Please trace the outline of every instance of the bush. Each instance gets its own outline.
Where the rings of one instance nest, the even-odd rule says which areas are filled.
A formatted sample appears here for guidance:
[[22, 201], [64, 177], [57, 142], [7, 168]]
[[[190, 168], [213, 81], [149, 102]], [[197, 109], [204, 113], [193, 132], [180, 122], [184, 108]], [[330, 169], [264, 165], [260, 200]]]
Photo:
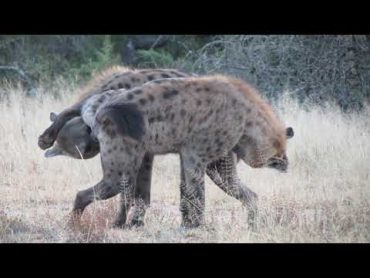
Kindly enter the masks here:
[[138, 67], [149, 68], [153, 68], [168, 67], [173, 64], [174, 60], [170, 53], [167, 53], [163, 51], [157, 51], [153, 49], [148, 49], [150, 50], [138, 50], [137, 53], [138, 58], [137, 59], [137, 65]]
[[290, 35], [250, 36], [241, 35], [235, 36], [217, 36], [214, 41], [208, 43], [190, 57], [191, 70], [200, 73], [212, 73], [216, 72], [225, 73], [245, 79], [259, 88], [271, 99], [276, 99], [287, 89], [294, 91], [294, 96], [302, 102], [309, 100], [319, 104], [328, 101], [334, 101], [345, 110], [362, 108], [363, 102], [369, 100], [370, 71], [367, 65], [370, 60], [369, 36], [336, 36], [320, 35], [316, 36]]

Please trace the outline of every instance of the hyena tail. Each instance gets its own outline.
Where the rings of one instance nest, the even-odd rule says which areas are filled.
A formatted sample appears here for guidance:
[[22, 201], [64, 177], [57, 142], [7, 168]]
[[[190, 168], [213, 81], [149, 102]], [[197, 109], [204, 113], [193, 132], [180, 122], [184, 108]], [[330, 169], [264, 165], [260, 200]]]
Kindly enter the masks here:
[[110, 129], [114, 127], [117, 133], [123, 136], [128, 136], [136, 140], [140, 140], [145, 133], [145, 125], [142, 113], [140, 112], [135, 104], [129, 104], [114, 104], [108, 105], [99, 110], [96, 116], [96, 121], [104, 127], [107, 127], [113, 125]]

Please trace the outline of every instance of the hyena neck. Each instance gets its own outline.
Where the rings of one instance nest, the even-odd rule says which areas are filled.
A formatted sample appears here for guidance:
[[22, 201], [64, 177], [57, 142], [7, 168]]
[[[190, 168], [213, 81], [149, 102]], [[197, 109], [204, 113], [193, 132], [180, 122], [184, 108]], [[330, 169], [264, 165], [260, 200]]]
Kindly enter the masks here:
[[81, 115], [83, 120], [89, 127], [93, 129], [95, 122], [96, 115], [98, 110], [111, 99], [114, 94], [115, 91], [110, 90], [97, 95], [94, 95], [85, 100], [85, 101], [81, 108]]

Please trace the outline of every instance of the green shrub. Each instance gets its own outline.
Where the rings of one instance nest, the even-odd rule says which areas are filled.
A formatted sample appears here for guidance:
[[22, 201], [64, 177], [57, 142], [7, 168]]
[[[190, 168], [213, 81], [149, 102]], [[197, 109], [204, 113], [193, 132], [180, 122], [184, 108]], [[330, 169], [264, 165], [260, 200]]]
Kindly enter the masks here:
[[152, 68], [167, 67], [173, 64], [174, 60], [171, 54], [162, 50], [163, 51], [159, 51], [152, 49], [148, 50], [138, 50], [137, 53], [138, 58], [137, 59], [137, 67]]

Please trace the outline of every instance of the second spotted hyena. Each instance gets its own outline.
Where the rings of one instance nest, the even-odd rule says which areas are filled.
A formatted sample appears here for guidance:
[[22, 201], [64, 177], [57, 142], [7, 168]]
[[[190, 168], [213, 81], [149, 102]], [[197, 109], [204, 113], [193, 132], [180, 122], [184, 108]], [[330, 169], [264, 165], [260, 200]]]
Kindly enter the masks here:
[[[86, 206], [95, 200], [107, 199], [121, 193], [121, 208], [115, 224], [122, 227], [126, 222], [133, 223], [141, 221], [144, 200], [135, 192], [138, 174], [148, 154], [179, 153], [181, 162], [181, 197], [182, 227], [196, 227], [204, 222], [204, 175], [208, 166], [221, 157], [232, 156], [233, 151], [249, 165], [256, 168], [267, 166], [285, 171], [288, 164], [286, 153], [286, 129], [273, 112], [270, 106], [260, 98], [256, 90], [240, 80], [223, 76], [198, 77], [157, 80], [118, 94], [107, 92], [99, 97], [103, 103], [98, 110], [96, 116], [84, 121], [90, 123], [93, 132], [99, 140], [103, 173], [103, 179], [96, 185], [77, 194], [73, 211], [74, 217], [80, 216]], [[135, 208], [128, 218], [127, 212], [131, 206]]]
[[[93, 79], [83, 91], [82, 95], [77, 103], [66, 109], [59, 115], [52, 113], [51, 118], [53, 124], [40, 136], [39, 141], [40, 147], [44, 148], [48, 146], [56, 140], [56, 144], [46, 152], [45, 156], [50, 157], [58, 155], [67, 155], [76, 158], [82, 158], [87, 159], [93, 157], [99, 153], [100, 149], [99, 143], [94, 135], [92, 137], [90, 125], [92, 125], [96, 111], [102, 103], [102, 99], [107, 99], [113, 95], [122, 92], [118, 90], [109, 90], [122, 88], [126, 89], [133, 88], [148, 81], [162, 78], [186, 77], [188, 74], [171, 69], [135, 70], [130, 70], [120, 67], [114, 67], [104, 72]], [[229, 195], [241, 201], [243, 205], [250, 206], [257, 198], [256, 194], [239, 181], [236, 171], [236, 157], [235, 153], [231, 152], [224, 157], [220, 158], [207, 166], [206, 172], [214, 183]], [[149, 206], [150, 202], [150, 187], [153, 162], [153, 154], [147, 153], [138, 173], [137, 180], [136, 194], [145, 202], [145, 206]], [[135, 221], [131, 224], [143, 225], [142, 221]], [[79, 116], [83, 113], [85, 121]]]

